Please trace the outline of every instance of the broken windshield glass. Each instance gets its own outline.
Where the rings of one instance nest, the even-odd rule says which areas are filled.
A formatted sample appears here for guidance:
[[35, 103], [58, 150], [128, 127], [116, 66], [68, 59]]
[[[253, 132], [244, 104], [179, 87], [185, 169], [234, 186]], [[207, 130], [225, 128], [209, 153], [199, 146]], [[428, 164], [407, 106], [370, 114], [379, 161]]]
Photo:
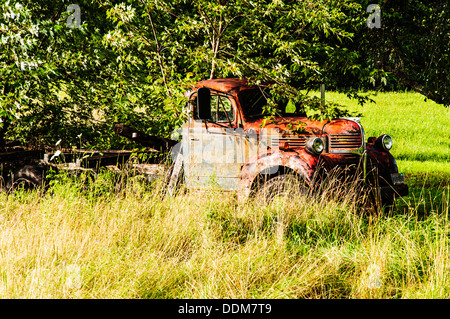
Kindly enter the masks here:
[[[241, 91], [238, 95], [239, 101], [242, 108], [245, 116], [249, 118], [254, 118], [261, 117], [269, 115], [267, 111], [267, 100], [271, 97], [270, 93], [268, 89], [263, 89], [257, 88]], [[305, 117], [306, 115], [302, 105], [296, 104], [291, 100], [287, 98], [281, 98], [276, 101], [277, 109], [276, 114], [280, 116], [300, 116]]]

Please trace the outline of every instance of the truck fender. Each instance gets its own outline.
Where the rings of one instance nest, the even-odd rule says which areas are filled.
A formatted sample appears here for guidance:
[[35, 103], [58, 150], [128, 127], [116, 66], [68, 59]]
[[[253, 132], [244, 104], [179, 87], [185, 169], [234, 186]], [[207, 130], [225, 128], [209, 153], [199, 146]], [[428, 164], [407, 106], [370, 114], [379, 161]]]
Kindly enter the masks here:
[[391, 185], [392, 187], [393, 183], [391, 176], [392, 173], [398, 173], [398, 167], [394, 157], [389, 151], [381, 151], [376, 149], [373, 144], [367, 144], [367, 181], [376, 185], [386, 186]]
[[243, 165], [241, 172], [238, 190], [238, 194], [241, 199], [248, 198], [252, 189], [254, 183], [259, 174], [266, 172], [270, 174], [276, 174], [280, 168], [287, 168], [295, 172], [304, 178], [308, 185], [311, 185], [316, 168], [319, 161], [319, 157], [311, 155], [302, 149], [293, 151], [279, 151], [269, 152], [255, 156]]
[[373, 163], [377, 165], [381, 170], [386, 172], [387, 173], [398, 173], [398, 167], [396, 162], [392, 154], [388, 151], [380, 151], [375, 148], [373, 144], [368, 144], [367, 147], [367, 155], [369, 159], [373, 161]]

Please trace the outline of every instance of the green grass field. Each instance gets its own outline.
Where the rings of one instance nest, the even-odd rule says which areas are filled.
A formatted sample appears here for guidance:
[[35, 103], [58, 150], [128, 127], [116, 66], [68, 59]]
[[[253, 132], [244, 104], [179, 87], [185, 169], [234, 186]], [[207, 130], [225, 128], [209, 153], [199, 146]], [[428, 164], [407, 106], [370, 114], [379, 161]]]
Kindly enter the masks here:
[[[18, 191], [12, 195], [0, 194], [0, 297], [7, 298], [450, 298], [450, 292], [449, 151], [449, 111], [424, 99], [416, 93], [383, 93], [375, 97], [376, 102], [359, 109], [363, 114], [362, 122], [368, 135], [391, 134], [394, 139], [393, 152], [411, 187], [411, 195], [398, 201], [396, 209], [388, 214], [363, 215], [357, 203], [358, 193], [332, 187], [319, 196], [297, 199], [289, 203], [277, 201], [273, 205], [262, 207], [256, 203], [238, 204], [233, 193], [209, 192], [189, 192], [175, 196], [164, 196], [162, 184], [146, 185], [137, 178], [130, 178], [126, 183], [105, 173], [92, 183], [59, 177], [46, 193]], [[327, 99], [357, 107], [340, 94], [327, 93]]]

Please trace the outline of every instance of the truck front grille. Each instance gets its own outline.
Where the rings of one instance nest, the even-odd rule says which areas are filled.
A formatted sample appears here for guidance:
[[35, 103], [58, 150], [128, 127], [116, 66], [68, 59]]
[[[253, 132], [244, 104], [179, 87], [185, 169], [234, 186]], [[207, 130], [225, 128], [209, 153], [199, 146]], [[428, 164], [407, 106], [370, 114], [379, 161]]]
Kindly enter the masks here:
[[330, 149], [357, 149], [361, 147], [363, 142], [361, 134], [348, 134], [344, 135], [331, 135], [330, 138]]
[[279, 143], [284, 142], [289, 144], [290, 148], [294, 148], [305, 147], [307, 137], [303, 136], [287, 136], [283, 137], [280, 137], [273, 140], [273, 141], [275, 145], [279, 145]]
[[[356, 150], [361, 148], [363, 144], [363, 137], [359, 134], [340, 134], [338, 135], [333, 135], [329, 136], [329, 150], [332, 152], [343, 153], [347, 153], [347, 150]], [[304, 148], [308, 139], [310, 136], [297, 136], [285, 136], [276, 138], [272, 140], [273, 145], [279, 145], [284, 142], [289, 144], [289, 148]]]

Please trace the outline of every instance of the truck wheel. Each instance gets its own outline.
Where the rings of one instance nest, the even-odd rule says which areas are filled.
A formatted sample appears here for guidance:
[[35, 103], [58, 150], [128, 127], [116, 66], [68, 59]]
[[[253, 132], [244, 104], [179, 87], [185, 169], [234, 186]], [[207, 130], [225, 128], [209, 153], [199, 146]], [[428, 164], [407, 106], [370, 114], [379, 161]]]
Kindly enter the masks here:
[[27, 189], [34, 189], [43, 185], [43, 169], [37, 166], [31, 165], [25, 165], [12, 173], [9, 177], [6, 184], [6, 189], [9, 191], [13, 191], [20, 188]]
[[299, 177], [292, 174], [285, 174], [281, 175], [278, 175], [264, 182], [261, 186], [256, 192], [255, 200], [263, 205], [267, 205], [273, 202], [276, 198], [281, 200], [292, 199], [299, 196], [306, 195], [308, 191], [307, 185]]

